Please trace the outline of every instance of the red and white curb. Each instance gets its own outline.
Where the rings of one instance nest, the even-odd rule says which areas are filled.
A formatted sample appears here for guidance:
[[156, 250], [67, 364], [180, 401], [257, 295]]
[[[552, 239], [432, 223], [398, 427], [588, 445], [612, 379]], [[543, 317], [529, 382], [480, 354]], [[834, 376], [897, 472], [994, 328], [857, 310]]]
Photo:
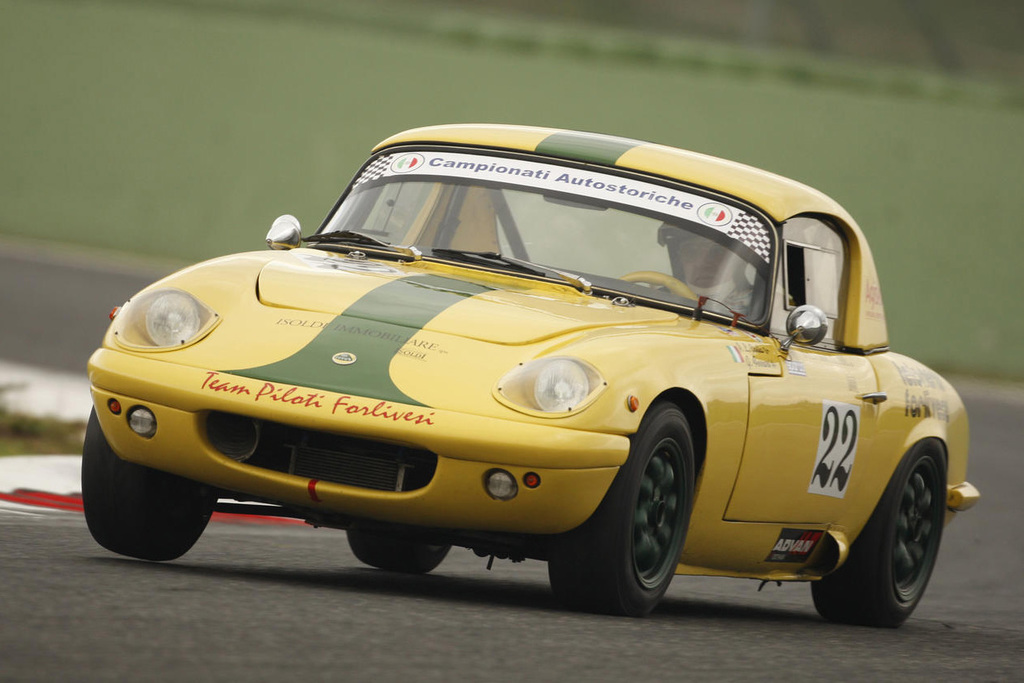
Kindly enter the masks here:
[[80, 478], [81, 456], [9, 456], [0, 458], [0, 515], [32, 516], [58, 510], [73, 512], [82, 512]]
[[[81, 477], [81, 457], [73, 455], [57, 455], [53, 456], [14, 456], [0, 457], [0, 520], [5, 516], [29, 517], [82, 512]], [[277, 517], [214, 512], [212, 522], [273, 525], [305, 525], [301, 520]]]
[[[82, 512], [81, 477], [81, 457], [77, 455], [57, 455], [53, 456], [0, 456], [0, 518], [16, 516], [37, 516]], [[89, 380], [83, 375], [56, 371], [0, 360], [0, 400], [8, 410], [16, 413], [84, 422], [88, 420], [92, 405]], [[294, 519], [215, 512], [211, 521], [253, 524], [302, 525], [303, 521]]]

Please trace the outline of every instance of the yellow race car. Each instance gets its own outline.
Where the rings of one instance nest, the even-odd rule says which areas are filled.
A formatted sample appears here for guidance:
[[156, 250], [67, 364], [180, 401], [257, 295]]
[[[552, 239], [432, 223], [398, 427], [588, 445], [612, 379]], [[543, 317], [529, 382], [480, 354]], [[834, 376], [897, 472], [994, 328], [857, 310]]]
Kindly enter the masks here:
[[398, 572], [431, 572], [455, 544], [484, 557], [545, 560], [555, 597], [572, 609], [639, 616], [656, 607], [675, 573], [810, 582], [815, 606], [829, 620], [885, 626], [902, 624], [920, 600], [935, 562], [943, 525], [979, 499], [966, 479], [968, 427], [962, 402], [948, 382], [922, 364], [890, 351], [878, 278], [868, 245], [853, 218], [830, 198], [799, 183], [722, 159], [623, 138], [545, 128], [454, 124], [405, 131], [380, 143], [314, 234], [304, 236], [291, 215], [273, 222], [264, 251], [225, 256], [182, 270], [144, 289], [121, 307], [89, 365], [94, 403], [83, 452], [83, 502], [90, 532], [109, 551], [151, 560], [174, 560], [195, 544], [214, 510], [295, 517], [315, 526], [345, 529], [354, 555], [367, 564]]

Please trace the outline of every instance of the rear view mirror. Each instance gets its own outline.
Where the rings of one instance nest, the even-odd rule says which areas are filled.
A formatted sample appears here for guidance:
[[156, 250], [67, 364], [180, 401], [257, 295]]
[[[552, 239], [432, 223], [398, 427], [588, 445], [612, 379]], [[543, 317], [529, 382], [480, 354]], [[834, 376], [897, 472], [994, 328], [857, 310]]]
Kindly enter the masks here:
[[824, 311], [814, 305], [802, 305], [793, 310], [787, 317], [786, 326], [788, 337], [781, 344], [782, 351], [787, 352], [794, 341], [812, 346], [823, 340], [828, 331], [828, 319]]
[[301, 239], [301, 227], [298, 219], [291, 215], [286, 214], [279, 217], [274, 221], [267, 235], [266, 240], [267, 245], [270, 249], [277, 250], [288, 250], [299, 246]]

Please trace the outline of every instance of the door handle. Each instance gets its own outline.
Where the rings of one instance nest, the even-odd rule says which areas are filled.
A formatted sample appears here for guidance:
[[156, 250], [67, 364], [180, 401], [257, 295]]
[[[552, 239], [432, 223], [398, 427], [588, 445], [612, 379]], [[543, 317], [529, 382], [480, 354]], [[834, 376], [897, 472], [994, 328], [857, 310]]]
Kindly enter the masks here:
[[876, 392], [871, 392], [863, 394], [858, 397], [862, 400], [876, 405], [887, 400], [887, 392], [883, 391], [878, 391]]

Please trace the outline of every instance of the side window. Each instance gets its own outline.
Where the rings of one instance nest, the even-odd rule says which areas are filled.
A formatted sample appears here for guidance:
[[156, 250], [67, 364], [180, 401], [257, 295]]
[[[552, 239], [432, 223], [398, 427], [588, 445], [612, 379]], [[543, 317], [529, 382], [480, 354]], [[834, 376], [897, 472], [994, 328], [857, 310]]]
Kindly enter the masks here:
[[831, 318], [837, 318], [839, 310], [838, 294], [842, 269], [842, 253], [825, 249], [813, 244], [805, 244], [786, 241], [785, 265], [786, 275], [786, 308], [791, 309], [802, 304], [812, 304], [822, 309]]
[[840, 233], [830, 225], [816, 218], [803, 216], [790, 219], [782, 225], [782, 262], [773, 305], [772, 332], [785, 336], [785, 322], [789, 312], [800, 305], [810, 304], [821, 308], [830, 319], [829, 333], [821, 345], [831, 348], [840, 346], [839, 333], [843, 310], [841, 295], [843, 290], [846, 261], [845, 241]]

